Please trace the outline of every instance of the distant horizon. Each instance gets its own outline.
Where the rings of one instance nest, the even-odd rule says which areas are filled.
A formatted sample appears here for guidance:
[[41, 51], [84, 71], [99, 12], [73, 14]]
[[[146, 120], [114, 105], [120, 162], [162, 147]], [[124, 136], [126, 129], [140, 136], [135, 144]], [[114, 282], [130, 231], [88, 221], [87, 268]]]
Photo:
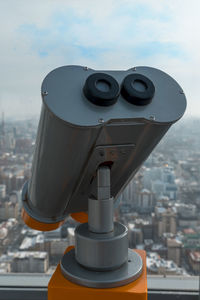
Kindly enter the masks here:
[[[27, 116], [24, 115], [23, 117], [17, 117], [17, 115], [15, 116], [6, 117], [5, 113], [4, 116], [4, 122], [17, 121], [15, 122], [20, 121], [39, 120], [40, 116], [40, 113], [36, 114], [35, 114]], [[199, 120], [200, 122], [200, 116], [186, 115], [184, 116], [179, 120], [174, 124], [176, 124], [181, 122], [181, 123], [185, 121], [194, 120]], [[0, 111], [0, 124], [2, 120], [2, 115]]]

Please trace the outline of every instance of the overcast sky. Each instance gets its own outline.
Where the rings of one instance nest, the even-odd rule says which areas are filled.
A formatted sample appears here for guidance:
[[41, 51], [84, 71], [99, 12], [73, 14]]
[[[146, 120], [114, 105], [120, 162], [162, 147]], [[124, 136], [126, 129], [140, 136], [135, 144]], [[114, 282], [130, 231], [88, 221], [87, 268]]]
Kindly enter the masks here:
[[0, 0], [0, 115], [3, 110], [6, 117], [22, 118], [39, 115], [41, 106], [40, 88], [42, 81], [48, 72], [59, 66], [73, 64], [88, 66], [95, 69], [128, 69], [134, 66], [144, 65], [159, 68], [174, 77], [182, 87], [187, 97], [188, 103], [186, 116], [200, 116], [199, 88], [200, 84], [200, 0], [168, 0], [164, 1], [152, 0], [103, 0], [99, 1], [93, 0], [39, 0]]

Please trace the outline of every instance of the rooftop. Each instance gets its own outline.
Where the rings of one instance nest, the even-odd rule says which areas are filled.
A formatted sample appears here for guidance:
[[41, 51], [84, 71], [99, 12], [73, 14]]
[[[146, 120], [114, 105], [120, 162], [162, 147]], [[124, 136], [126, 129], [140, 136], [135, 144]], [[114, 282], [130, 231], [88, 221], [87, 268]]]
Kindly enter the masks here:
[[191, 259], [195, 262], [200, 263], [200, 251], [191, 251], [190, 254]]

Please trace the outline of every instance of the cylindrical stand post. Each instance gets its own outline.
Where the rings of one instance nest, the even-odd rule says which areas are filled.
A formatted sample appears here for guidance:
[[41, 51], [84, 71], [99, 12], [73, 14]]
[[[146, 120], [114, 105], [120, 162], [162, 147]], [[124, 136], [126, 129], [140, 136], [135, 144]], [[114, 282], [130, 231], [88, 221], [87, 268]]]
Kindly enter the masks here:
[[142, 259], [137, 253], [128, 249], [128, 230], [125, 226], [117, 222], [113, 222], [113, 199], [110, 194], [110, 175], [111, 171], [109, 167], [102, 165], [97, 169], [97, 199], [91, 196], [88, 203], [88, 223], [84, 223], [77, 226], [75, 232], [75, 249], [65, 254], [61, 262], [61, 269], [64, 276], [76, 283], [86, 286], [100, 288], [116, 287], [127, 284], [139, 277], [142, 271]]
[[97, 174], [97, 199], [93, 199], [91, 198], [89, 199], [88, 214], [88, 223], [89, 229], [91, 232], [100, 233], [108, 233], [113, 231], [114, 229], [113, 216], [113, 198], [110, 198], [110, 168], [107, 166], [103, 166], [98, 169]]
[[75, 252], [77, 261], [84, 267], [98, 271], [106, 271], [118, 268], [127, 261], [128, 255], [128, 232], [126, 227], [122, 224], [113, 222], [113, 199], [110, 195], [110, 168], [107, 166], [100, 166], [97, 171], [97, 199], [93, 198], [89, 198], [88, 213], [88, 224], [82, 224], [77, 227], [75, 233]]

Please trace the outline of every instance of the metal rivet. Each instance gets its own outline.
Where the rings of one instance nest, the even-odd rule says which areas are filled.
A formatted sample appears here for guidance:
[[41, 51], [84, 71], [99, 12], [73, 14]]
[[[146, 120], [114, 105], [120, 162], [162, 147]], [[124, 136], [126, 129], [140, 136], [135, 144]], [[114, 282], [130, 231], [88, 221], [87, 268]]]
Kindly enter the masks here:
[[184, 94], [184, 91], [180, 90], [179, 92], [180, 94]]
[[88, 70], [88, 67], [86, 66], [82, 68], [86, 71]]
[[100, 123], [104, 123], [104, 119], [102, 118], [101, 118], [97, 121]]
[[43, 91], [42, 94], [43, 96], [47, 96], [48, 94], [48, 92], [47, 91]]
[[155, 120], [155, 116], [150, 116], [149, 119], [151, 120]]
[[132, 71], [136, 71], [136, 67], [134, 67], [133, 66]]

